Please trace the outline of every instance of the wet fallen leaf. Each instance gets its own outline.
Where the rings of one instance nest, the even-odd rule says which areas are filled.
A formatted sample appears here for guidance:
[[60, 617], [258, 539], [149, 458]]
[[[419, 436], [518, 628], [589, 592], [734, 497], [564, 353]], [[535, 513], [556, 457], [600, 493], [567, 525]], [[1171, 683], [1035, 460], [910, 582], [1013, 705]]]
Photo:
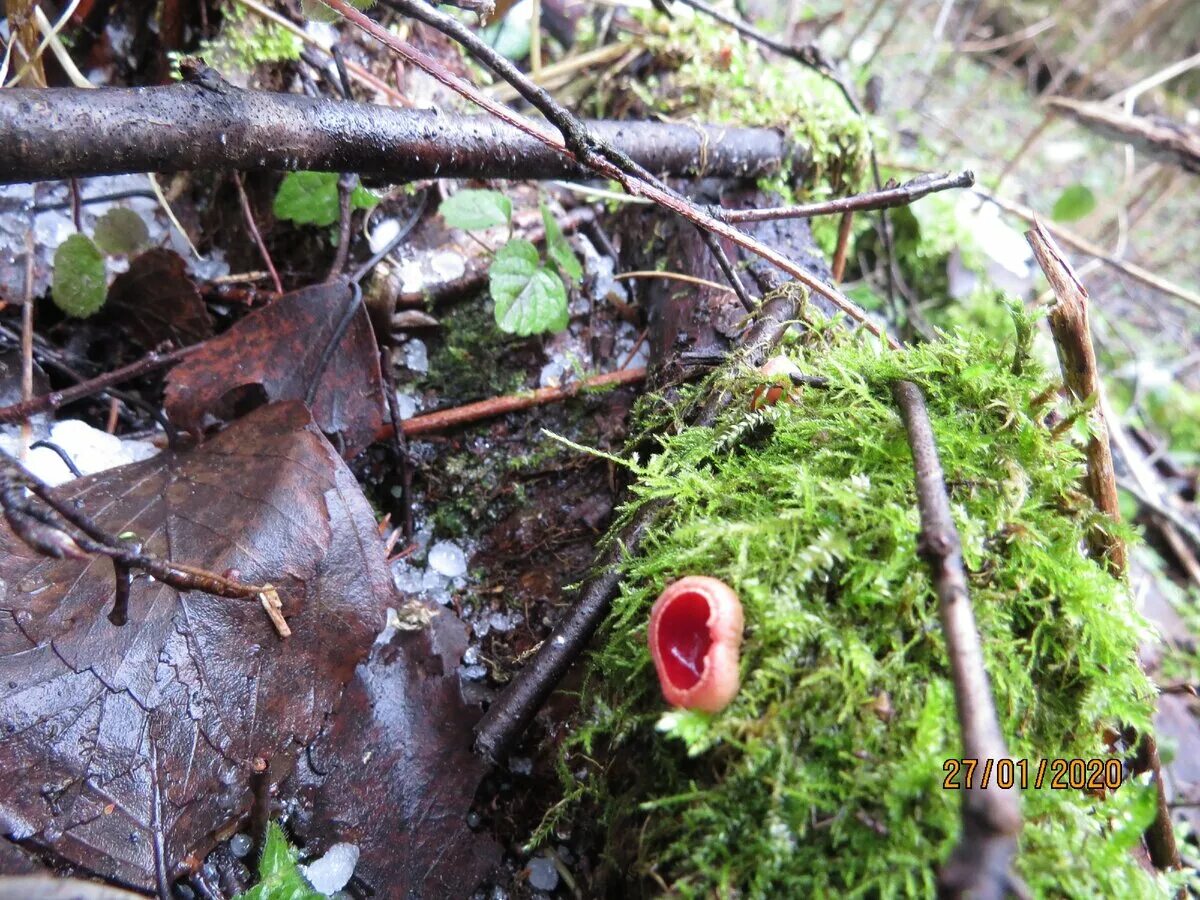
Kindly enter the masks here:
[[358, 669], [327, 729], [298, 762], [295, 775], [283, 792], [296, 794], [302, 800], [289, 824], [310, 853], [320, 854], [339, 841], [353, 843], [361, 849], [354, 878], [365, 883], [370, 897], [466, 897], [499, 860], [499, 847], [486, 831], [472, 832], [466, 818], [486, 767], [470, 749], [472, 728], [480, 713], [461, 699], [457, 669], [467, 644], [464, 625], [450, 614], [442, 610], [422, 630], [388, 629]]
[[152, 350], [168, 340], [179, 346], [191, 345], [212, 336], [213, 328], [207, 309], [186, 269], [185, 261], [175, 252], [164, 249], [153, 249], [134, 258], [127, 272], [117, 276], [110, 287], [105, 312], [117, 327], [124, 329], [143, 349]]
[[10, 838], [120, 882], [148, 890], [156, 884], [156, 867], [174, 878], [186, 858], [199, 859], [214, 845], [216, 829], [246, 813], [252, 799], [247, 784], [256, 758], [270, 759], [272, 776], [286, 776], [298, 749], [312, 741], [383, 621], [394, 592], [371, 511], [353, 477], [298, 402], [262, 407], [193, 451], [166, 451], [155, 458], [71, 482], [58, 495], [77, 502], [111, 533], [134, 533], [148, 552], [220, 572], [235, 568], [246, 582], [275, 584], [294, 635], [281, 642], [258, 603], [176, 590], [139, 576], [131, 590], [127, 626], [112, 626], [107, 617], [115, 585], [109, 560], [62, 561], [39, 557], [4, 528], [0, 531], [0, 793], [0, 825]]
[[[186, 430], [201, 431], [208, 415], [228, 421], [265, 402], [305, 399], [320, 361], [351, 296], [351, 287], [342, 280], [288, 293], [261, 310], [256, 310], [175, 367], [168, 377], [164, 403], [171, 420]], [[360, 305], [325, 369], [313, 406], [313, 417], [324, 433], [338, 436], [344, 457], [351, 458], [369, 444], [382, 423], [382, 393], [378, 351], [365, 307]]]

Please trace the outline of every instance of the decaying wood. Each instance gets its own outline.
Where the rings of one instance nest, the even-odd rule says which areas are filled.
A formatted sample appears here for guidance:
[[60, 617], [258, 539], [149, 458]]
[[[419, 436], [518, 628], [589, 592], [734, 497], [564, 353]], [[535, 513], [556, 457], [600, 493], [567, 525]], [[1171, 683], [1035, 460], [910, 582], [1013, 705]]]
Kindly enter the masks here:
[[[1091, 405], [1088, 415], [1089, 437], [1086, 447], [1087, 463], [1087, 492], [1099, 510], [1117, 524], [1121, 519], [1107, 424], [1099, 408], [1101, 387], [1090, 329], [1087, 293], [1050, 235], [1039, 222], [1025, 234], [1058, 302], [1050, 308], [1048, 320], [1054, 339], [1065, 384], [1077, 403]], [[1089, 530], [1088, 541], [1092, 554], [1103, 563], [1115, 577], [1123, 578], [1127, 570], [1127, 558], [1123, 541], [1107, 528], [1099, 525]]]
[[[351, 171], [396, 181], [441, 177], [556, 179], [582, 177], [588, 170], [524, 132], [492, 117], [409, 110], [300, 95], [238, 89], [219, 81], [144, 88], [59, 89], [11, 89], [0, 92], [0, 184], [139, 172], [171, 172], [202, 169], [255, 169]], [[776, 172], [791, 158], [803, 164], [806, 150], [789, 146], [780, 132], [772, 129], [709, 128], [651, 122], [590, 122], [587, 126], [650, 170], [673, 176], [758, 177]]]
[[[1099, 379], [1088, 316], [1088, 294], [1068, 261], [1041, 222], [1036, 222], [1026, 237], [1058, 300], [1049, 313], [1049, 323], [1055, 342], [1065, 383], [1077, 403], [1093, 405], [1089, 412], [1089, 438], [1085, 451], [1087, 459], [1087, 492], [1097, 507], [1117, 524], [1121, 520], [1107, 424], [1104, 412], [1103, 387]], [[1147, 733], [1140, 736], [1138, 753], [1143, 769], [1153, 771], [1157, 798], [1155, 819], [1146, 829], [1145, 838], [1152, 862], [1160, 869], [1178, 868], [1181, 863], [1170, 815], [1157, 748], [1153, 735]], [[1120, 537], [1100, 526], [1089, 532], [1088, 540], [1093, 553], [1104, 562], [1115, 577], [1124, 578], [1127, 571], [1126, 547]]]
[[[913, 456], [921, 527], [918, 550], [928, 563], [939, 602], [939, 611], [946, 642], [965, 759], [976, 759], [981, 767], [1008, 757], [983, 658], [981, 642], [968, 592], [960, 539], [952, 517], [946, 485], [924, 399], [917, 385], [901, 380], [893, 385], [893, 396], [902, 414]], [[959, 842], [939, 877], [944, 892], [952, 896], [1001, 899], [1009, 892], [1012, 879], [1009, 869], [1022, 823], [1017, 790], [1000, 788], [995, 782], [983, 786], [982, 776], [964, 792], [962, 811], [963, 830]]]
[[1108, 104], [1080, 101], [1065, 97], [1050, 97], [1045, 101], [1051, 109], [1067, 115], [1086, 128], [1113, 140], [1131, 144], [1151, 158], [1176, 165], [1192, 174], [1200, 174], [1200, 128], [1157, 116], [1153, 117], [1131, 115]]

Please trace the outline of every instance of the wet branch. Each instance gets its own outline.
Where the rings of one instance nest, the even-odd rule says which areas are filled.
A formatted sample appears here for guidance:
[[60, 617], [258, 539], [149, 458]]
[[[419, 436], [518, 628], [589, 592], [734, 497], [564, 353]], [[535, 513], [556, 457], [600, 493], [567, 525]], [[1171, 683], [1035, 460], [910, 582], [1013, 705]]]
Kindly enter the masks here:
[[115, 572], [114, 607], [109, 619], [118, 625], [124, 622], [127, 608], [130, 570], [139, 570], [180, 591], [199, 591], [232, 599], [258, 599], [281, 637], [288, 637], [291, 632], [281, 613], [282, 604], [273, 585], [250, 585], [204, 569], [163, 559], [142, 552], [140, 546], [107, 532], [83, 512], [55, 497], [50, 488], [6, 454], [0, 452], [0, 506], [9, 525], [17, 536], [37, 552], [55, 559], [83, 559], [91, 555], [104, 555], [112, 560]]
[[956, 175], [944, 174], [924, 174], [902, 184], [886, 187], [881, 190], [815, 203], [771, 208], [724, 211], [724, 220], [731, 223], [749, 223], [791, 218], [810, 218], [816, 216], [852, 212], [880, 210], [909, 205], [919, 199], [933, 193], [951, 189], [973, 187], [975, 180], [972, 171], [964, 171]]
[[1103, 103], [1078, 101], [1067, 97], [1054, 96], [1045, 101], [1049, 108], [1066, 114], [1084, 127], [1110, 139], [1135, 146], [1149, 157], [1173, 164], [1192, 174], [1200, 174], [1200, 128], [1161, 117], [1152, 117], [1129, 115], [1122, 110]]
[[[532, 660], [516, 674], [503, 693], [497, 697], [476, 726], [475, 751], [494, 762], [504, 758], [585, 647], [608, 612], [623, 575], [622, 562], [637, 551], [647, 531], [654, 525], [665, 506], [665, 501], [648, 502], [619, 530], [593, 569], [593, 573], [580, 588], [577, 600], [561, 617]], [[793, 283], [767, 297], [731, 365], [755, 367], [762, 364], [800, 312], [805, 292]], [[730, 399], [723, 391], [713, 395], [698, 416], [699, 424], [709, 424]]]
[[[467, 116], [236, 88], [222, 83], [182, 83], [164, 87], [83, 89], [11, 89], [0, 91], [0, 184], [126, 173], [229, 169], [256, 169], [348, 171], [400, 181], [439, 177], [561, 179], [587, 176], [588, 170], [531, 135], [488, 116]], [[652, 122], [588, 122], [588, 129], [616, 146], [648, 170], [683, 177], [702, 175], [755, 178], [776, 172], [794, 152], [802, 162], [807, 148], [790, 148], [779, 131], [760, 128], [708, 128]]]
[[[978, 760], [981, 767], [1008, 757], [985, 667], [980, 638], [969, 597], [958, 532], [953, 522], [946, 485], [921, 389], [911, 382], [901, 381], [893, 384], [893, 396], [901, 412], [913, 457], [921, 524], [918, 551], [928, 564], [939, 601], [939, 611], [949, 657], [964, 758]], [[1009, 871], [1021, 825], [1018, 795], [994, 784], [983, 788], [980, 778], [964, 792], [961, 839], [939, 876], [942, 890], [952, 896], [1002, 898], [1011, 890], [1012, 878]]]

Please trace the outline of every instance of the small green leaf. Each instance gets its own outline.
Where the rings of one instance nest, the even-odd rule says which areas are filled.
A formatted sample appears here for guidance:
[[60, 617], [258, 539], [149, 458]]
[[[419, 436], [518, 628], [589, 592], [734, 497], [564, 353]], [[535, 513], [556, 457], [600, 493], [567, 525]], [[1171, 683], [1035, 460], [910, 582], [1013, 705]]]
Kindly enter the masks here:
[[1051, 215], [1055, 221], [1074, 221], [1082, 218], [1090, 213], [1096, 207], [1096, 199], [1092, 191], [1084, 185], [1076, 183], [1068, 187], [1060, 194], [1053, 207]]
[[495, 319], [502, 331], [523, 336], [549, 331], [562, 331], [569, 322], [566, 290], [559, 276], [542, 265], [536, 248], [527, 240], [515, 239], [508, 242], [499, 249], [489, 270], [490, 291], [495, 303]]
[[448, 226], [468, 230], [480, 230], [508, 223], [512, 213], [512, 202], [502, 193], [492, 190], [468, 190], [459, 191], [441, 204], [439, 211]]
[[[298, 171], [288, 173], [283, 180], [275, 197], [273, 208], [277, 217], [289, 219], [299, 224], [329, 226], [340, 218], [338, 192], [339, 173], [328, 172]], [[369, 208], [378, 202], [378, 197], [358, 184], [351, 193], [351, 207], [357, 209]]]
[[104, 257], [91, 239], [81, 234], [74, 234], [67, 238], [57, 249], [54, 260], [52, 295], [55, 304], [68, 315], [79, 317], [89, 317], [103, 306], [107, 293], [107, 287]]
[[93, 237], [95, 244], [103, 251], [112, 255], [130, 255], [142, 248], [149, 242], [149, 234], [147, 226], [141, 216], [129, 208], [118, 207], [109, 210], [98, 221], [95, 227]]
[[276, 822], [270, 822], [259, 866], [260, 883], [239, 895], [234, 900], [322, 900], [323, 895], [313, 890], [300, 871], [295, 859], [295, 853], [289, 845], [282, 829]]
[[559, 225], [545, 204], [540, 205], [544, 225], [547, 254], [557, 267], [560, 273], [572, 283], [578, 284], [582, 281], [583, 271], [581, 264], [566, 239]]

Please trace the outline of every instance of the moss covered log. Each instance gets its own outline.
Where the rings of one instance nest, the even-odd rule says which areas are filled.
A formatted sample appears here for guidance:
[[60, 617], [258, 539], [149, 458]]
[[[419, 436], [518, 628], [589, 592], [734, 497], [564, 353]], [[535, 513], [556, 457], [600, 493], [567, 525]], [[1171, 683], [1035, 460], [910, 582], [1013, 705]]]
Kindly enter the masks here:
[[[681, 896], [929, 896], [959, 830], [960, 795], [943, 787], [945, 760], [962, 756], [937, 602], [917, 548], [919, 527], [910, 453], [889, 386], [897, 378], [913, 379], [925, 392], [948, 484], [1001, 723], [1013, 758], [1039, 759], [1124, 757], [1131, 729], [1148, 729], [1155, 695], [1134, 654], [1147, 632], [1127, 589], [1083, 551], [1083, 536], [1100, 516], [1078, 489], [1084, 460], [1069, 436], [1056, 435], [1045, 421], [1055, 392], [1036, 363], [985, 339], [950, 339], [897, 353], [881, 352], [875, 342], [818, 326], [787, 349], [803, 372], [828, 378], [828, 387], [799, 387], [794, 402], [751, 413], [754, 378], [746, 372], [732, 384], [735, 399], [712, 428], [684, 427], [674, 406], [650, 404], [643, 421], [665, 434], [655, 455], [629, 463], [637, 476], [625, 518], [647, 502], [669, 497], [669, 514], [626, 567], [623, 590], [588, 662], [579, 717], [563, 752], [565, 802], [553, 811], [603, 828], [615, 885], [654, 894], [669, 886]], [[1153, 788], [1139, 775], [1105, 796], [1045, 787], [1023, 792], [1024, 827], [1016, 866], [1035, 896], [1167, 896], [1172, 884], [1142, 867], [1132, 852], [1154, 811]], [[714, 575], [736, 588], [746, 609], [741, 691], [729, 708], [714, 716], [665, 708], [646, 645], [647, 611], [666, 583], [688, 574]]]

